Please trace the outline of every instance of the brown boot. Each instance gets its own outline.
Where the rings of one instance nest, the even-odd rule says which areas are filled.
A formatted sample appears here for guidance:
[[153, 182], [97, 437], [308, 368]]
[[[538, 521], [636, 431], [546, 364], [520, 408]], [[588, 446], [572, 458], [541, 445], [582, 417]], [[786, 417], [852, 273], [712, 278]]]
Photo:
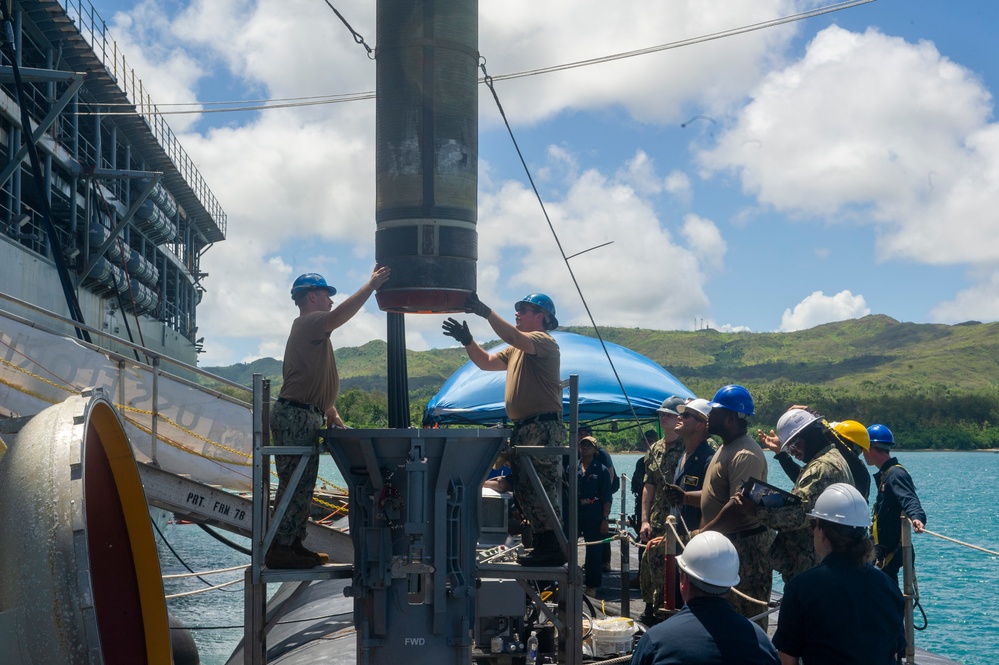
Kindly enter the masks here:
[[274, 543], [268, 551], [265, 557], [265, 564], [268, 568], [277, 569], [305, 569], [314, 567], [318, 564], [315, 557], [302, 555], [297, 552], [291, 547]]
[[314, 552], [306, 548], [303, 544], [301, 540], [295, 540], [292, 545], [291, 548], [295, 553], [315, 559], [318, 565], [326, 564], [330, 562], [330, 558], [327, 553], [319, 552]]

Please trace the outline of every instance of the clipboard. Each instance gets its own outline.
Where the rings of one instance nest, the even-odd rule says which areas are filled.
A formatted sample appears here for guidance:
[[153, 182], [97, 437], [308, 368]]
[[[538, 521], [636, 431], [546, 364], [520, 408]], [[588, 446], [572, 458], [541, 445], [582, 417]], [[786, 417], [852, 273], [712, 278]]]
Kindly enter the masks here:
[[752, 477], [742, 485], [741, 493], [759, 506], [767, 508], [778, 508], [791, 505], [801, 504], [801, 498], [793, 494]]

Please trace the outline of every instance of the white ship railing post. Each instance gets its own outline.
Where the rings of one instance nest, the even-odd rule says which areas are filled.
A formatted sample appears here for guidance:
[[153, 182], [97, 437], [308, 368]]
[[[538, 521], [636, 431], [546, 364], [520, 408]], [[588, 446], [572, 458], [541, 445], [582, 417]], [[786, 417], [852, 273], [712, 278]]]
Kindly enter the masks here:
[[904, 512], [901, 516], [901, 534], [903, 578], [903, 593], [905, 601], [904, 614], [904, 626], [906, 645], [906, 664], [911, 665], [915, 662], [914, 629], [914, 614], [915, 592], [911, 526], [912, 522]]

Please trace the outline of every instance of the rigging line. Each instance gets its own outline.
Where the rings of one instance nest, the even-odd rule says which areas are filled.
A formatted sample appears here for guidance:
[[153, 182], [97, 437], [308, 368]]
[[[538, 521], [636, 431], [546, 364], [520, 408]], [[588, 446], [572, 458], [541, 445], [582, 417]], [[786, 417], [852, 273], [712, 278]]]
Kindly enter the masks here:
[[339, 12], [329, 0], [324, 0], [326, 3], [351, 33], [355, 42], [366, 49], [369, 59], [374, 60], [374, 56], [372, 48], [365, 43], [363, 36], [356, 32], [341, 13]]
[[594, 330], [629, 408], [636, 423], [641, 424], [629, 396], [607, 349], [606, 344], [599, 330], [573, 271], [559, 237], [554, 227], [526, 161], [520, 149], [494, 86], [491, 77], [486, 73], [485, 59], [480, 59], [480, 67], [483, 72], [485, 81], [492, 95], [510, 136], [511, 140], [538, 201], [547, 223], [578, 294], [586, 311]]
[[493, 80], [508, 80], [572, 69], [610, 62], [683, 47], [747, 33], [819, 16], [873, 2], [876, 0], [848, 0], [848, 1], [771, 20], [696, 37], [611, 55], [568, 63], [507, 74], [494, 75]]
[[[601, 57], [530, 70], [495, 75], [490, 79], [494, 81], [508, 80], [533, 76], [620, 60], [715, 40], [794, 22], [871, 3], [876, 0], [849, 0], [840, 3], [763, 22], [687, 39]], [[240, 106], [222, 109], [195, 109], [172, 111], [159, 111], [157, 106], [168, 106], [191, 105], [195, 103], [155, 105], [156, 110], [146, 113], [150, 115], [175, 115], [201, 113], [240, 112], [359, 101], [375, 98], [375, 91], [356, 92], [323, 96], [280, 98], [268, 100], [243, 100], [211, 102], [198, 102], [203, 105], [244, 104]], [[135, 112], [117, 112], [107, 113], [84, 112], [77, 114], [83, 116], [102, 115], [106, 116], [133, 115]], [[125, 106], [134, 108], [136, 104], [116, 103], [100, 105], [104, 107]], [[486, 77], [478, 78], [478, 83], [486, 83]], [[294, 103], [302, 100], [316, 100], [302, 103]], [[268, 102], [282, 102], [273, 104]]]

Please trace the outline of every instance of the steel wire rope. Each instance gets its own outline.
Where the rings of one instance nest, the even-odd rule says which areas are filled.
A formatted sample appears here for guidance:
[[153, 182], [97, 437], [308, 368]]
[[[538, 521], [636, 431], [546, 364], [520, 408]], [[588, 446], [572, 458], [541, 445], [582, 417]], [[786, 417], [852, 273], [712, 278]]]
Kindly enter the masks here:
[[496, 75], [493, 80], [506, 80], [556, 72], [615, 61], [683, 47], [747, 33], [802, 20], [874, 2], [876, 0], [850, 0], [843, 2], [779, 18], [700, 36], [640, 49], [579, 61], [507, 74]]
[[570, 276], [594, 330], [637, 426], [641, 427], [641, 423], [611, 357], [604, 340], [596, 324], [588, 304], [583, 294], [558, 235], [548, 213], [543, 200], [524, 157], [517, 142], [511, 127], [493, 84], [493, 79], [487, 74], [485, 59], [480, 57], [480, 68], [483, 73], [486, 84], [492, 95], [509, 134], [510, 138], [527, 176], [563, 261]]
[[[795, 22], [871, 3], [876, 0], [850, 0], [779, 18], [695, 37], [605, 56], [505, 74], [497, 74], [491, 78], [495, 81], [510, 80], [568, 70], [631, 58], [716, 40]], [[267, 100], [240, 100], [209, 102], [176, 103], [157, 105], [145, 113], [149, 115], [176, 115], [200, 113], [240, 112], [341, 103], [374, 99], [377, 94], [373, 91], [322, 96], [279, 98]], [[195, 104], [207, 105], [240, 104], [245, 105], [219, 109], [196, 109], [172, 111], [160, 111], [157, 106], [178, 106]], [[106, 113], [94, 112], [80, 112], [79, 116], [117, 116], [134, 115], [135, 111]], [[99, 105], [105, 107], [120, 106], [134, 108], [137, 104], [122, 102]], [[477, 83], [486, 83], [486, 77], [481, 77]], [[271, 105], [267, 102], [280, 102]], [[352, 33], [357, 34], [347, 25]]]

